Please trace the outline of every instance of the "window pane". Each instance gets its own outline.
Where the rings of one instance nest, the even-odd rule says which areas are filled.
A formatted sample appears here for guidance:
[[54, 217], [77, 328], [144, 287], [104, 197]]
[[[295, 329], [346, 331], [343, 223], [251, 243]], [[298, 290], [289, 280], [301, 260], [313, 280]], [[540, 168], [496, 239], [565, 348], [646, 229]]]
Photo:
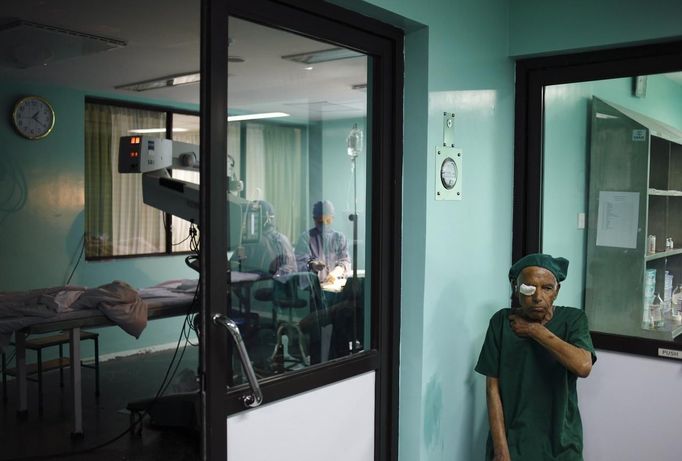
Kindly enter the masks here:
[[163, 213], [156, 209], [145, 205], [142, 200], [142, 175], [118, 174], [118, 149], [121, 136], [128, 136], [142, 130], [156, 129], [160, 131], [160, 137], [165, 136], [165, 112], [142, 110], [116, 106], [87, 103], [85, 113], [85, 215], [86, 258], [156, 253], [165, 251], [165, 233], [163, 223]]
[[642, 79], [624, 78], [553, 86], [545, 88], [545, 103], [543, 221], [543, 251], [568, 258], [571, 262], [568, 279], [562, 285], [560, 299], [562, 304], [585, 308], [593, 331], [670, 341], [682, 331], [677, 297], [673, 303], [673, 291], [682, 281], [682, 216], [682, 183], [679, 179], [682, 166], [682, 112], [679, 108], [682, 100], [682, 87], [675, 75], [663, 74], [646, 77], [646, 98], [642, 92]]
[[[350, 50], [237, 19], [230, 18], [230, 29], [228, 106], [229, 116], [229, 153], [236, 160], [232, 180], [242, 181], [243, 191], [236, 186], [230, 194], [230, 261], [233, 285], [233, 316], [242, 326], [251, 359], [260, 377], [274, 375], [339, 358], [369, 348], [369, 307], [365, 302], [366, 281], [369, 277], [368, 177], [366, 173], [369, 152], [364, 148], [364, 140], [370, 138], [367, 121], [367, 95], [368, 57]], [[241, 123], [237, 129], [232, 126], [238, 119]]]
[[[172, 140], [198, 145], [200, 144], [200, 117], [191, 115], [173, 114], [173, 121]], [[176, 216], [171, 216], [171, 234], [172, 242], [171, 246], [173, 252], [184, 252], [191, 251], [192, 241], [190, 233], [191, 223]], [[197, 184], [200, 182], [199, 173], [198, 169], [190, 170], [173, 169], [171, 177]]]

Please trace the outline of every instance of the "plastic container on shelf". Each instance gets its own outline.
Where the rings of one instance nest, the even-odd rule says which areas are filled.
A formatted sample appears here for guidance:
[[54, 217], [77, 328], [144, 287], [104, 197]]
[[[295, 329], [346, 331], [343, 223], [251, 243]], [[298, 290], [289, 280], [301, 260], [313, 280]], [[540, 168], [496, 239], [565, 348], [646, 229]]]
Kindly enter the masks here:
[[678, 284], [672, 294], [671, 305], [671, 318], [673, 322], [678, 323], [682, 323], [682, 284]]
[[658, 293], [655, 293], [649, 305], [649, 311], [651, 323], [651, 328], [660, 328], [664, 326], [663, 309], [663, 301]]
[[651, 255], [656, 253], [656, 236], [654, 235], [649, 235], [647, 239], [647, 254]]
[[673, 288], [673, 275], [666, 270], [664, 277], [663, 302], [663, 310], [662, 312], [664, 316], [670, 312], [671, 308], [671, 304]]

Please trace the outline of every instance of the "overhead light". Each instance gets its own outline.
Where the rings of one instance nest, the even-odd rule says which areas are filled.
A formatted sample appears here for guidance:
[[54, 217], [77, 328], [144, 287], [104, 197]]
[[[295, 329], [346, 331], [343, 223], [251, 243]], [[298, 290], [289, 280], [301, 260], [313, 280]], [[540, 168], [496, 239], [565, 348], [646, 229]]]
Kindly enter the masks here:
[[280, 112], [272, 112], [270, 113], [261, 113], [240, 115], [230, 116], [227, 117], [228, 122], [237, 121], [251, 120], [260, 119], [274, 118], [287, 117], [291, 114]]
[[314, 69], [314, 67], [312, 66], [306, 66], [305, 65], [304, 70], [309, 71]]
[[313, 64], [338, 60], [364, 56], [364, 54], [345, 48], [331, 48], [330, 49], [320, 50], [283, 56], [280, 58], [304, 64]]
[[180, 74], [163, 77], [156, 79], [140, 82], [117, 86], [114, 88], [136, 91], [144, 91], [168, 87], [170, 87], [196, 83], [200, 81], [200, 72], [194, 72], [190, 73]]
[[[154, 133], [164, 133], [166, 132], [166, 128], [149, 128], [147, 129], [135, 129], [129, 130], [129, 133], [143, 134]], [[172, 132], [185, 132], [189, 130], [185, 128], [174, 128], [173, 127]]]

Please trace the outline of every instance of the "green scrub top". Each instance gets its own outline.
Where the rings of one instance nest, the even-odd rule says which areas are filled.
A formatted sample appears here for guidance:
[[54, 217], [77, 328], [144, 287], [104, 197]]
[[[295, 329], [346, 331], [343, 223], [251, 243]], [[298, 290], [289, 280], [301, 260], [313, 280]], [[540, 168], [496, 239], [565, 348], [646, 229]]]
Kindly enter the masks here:
[[[549, 351], [532, 339], [519, 337], [512, 331], [509, 320], [510, 308], [499, 310], [491, 319], [475, 371], [487, 376], [498, 378], [509, 450], [513, 461], [582, 461], [582, 425], [578, 407], [576, 387], [577, 376], [566, 369]], [[553, 318], [544, 326], [562, 340], [591, 352], [593, 364], [596, 359], [584, 311], [574, 308], [555, 306]], [[487, 446], [487, 460], [492, 459], [492, 440], [489, 434]]]

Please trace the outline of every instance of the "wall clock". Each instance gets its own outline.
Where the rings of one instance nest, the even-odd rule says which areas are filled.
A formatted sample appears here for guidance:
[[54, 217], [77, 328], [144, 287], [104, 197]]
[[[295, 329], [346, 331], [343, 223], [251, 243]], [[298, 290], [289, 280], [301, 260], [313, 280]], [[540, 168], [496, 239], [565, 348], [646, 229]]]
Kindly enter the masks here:
[[18, 100], [15, 105], [12, 114], [12, 121], [18, 133], [28, 139], [42, 139], [49, 135], [54, 126], [55, 120], [55, 115], [54, 110], [48, 101], [38, 96], [26, 96]]

